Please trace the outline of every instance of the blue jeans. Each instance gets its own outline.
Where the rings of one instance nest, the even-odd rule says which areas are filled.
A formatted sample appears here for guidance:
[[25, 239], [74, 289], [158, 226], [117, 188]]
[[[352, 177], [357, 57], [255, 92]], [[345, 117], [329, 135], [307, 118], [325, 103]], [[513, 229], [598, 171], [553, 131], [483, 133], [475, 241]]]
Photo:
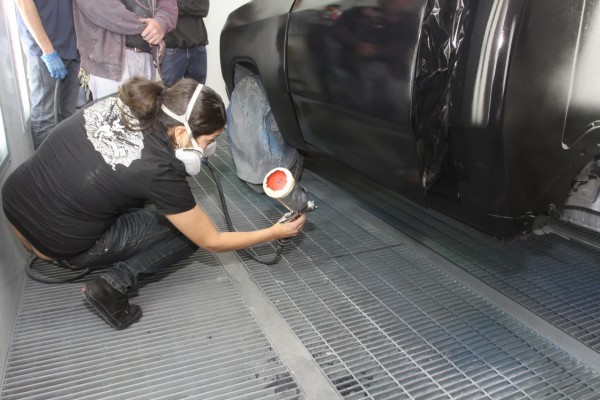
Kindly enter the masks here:
[[139, 282], [143, 277], [163, 270], [176, 262], [186, 259], [196, 251], [198, 247], [177, 230], [166, 218], [146, 209], [132, 209], [120, 216], [115, 222], [88, 251], [66, 260], [76, 268], [88, 268], [93, 269], [113, 265], [100, 276], [123, 294], [137, 287]]
[[[28, 62], [28, 79], [30, 88], [31, 112], [29, 123], [34, 146], [36, 150], [57, 123], [71, 116], [75, 112], [80, 85], [78, 74], [80, 65], [79, 60], [63, 60], [67, 69], [67, 75], [63, 80], [52, 78], [45, 64], [40, 57], [29, 57]], [[60, 99], [55, 106], [55, 98]]]
[[183, 77], [191, 78], [202, 84], [206, 83], [207, 69], [207, 55], [205, 46], [197, 46], [190, 48], [167, 48], [165, 56], [160, 66], [160, 75], [163, 82], [166, 86], [171, 86]]
[[296, 149], [285, 142], [275, 119], [261, 79], [256, 75], [251, 74], [238, 81], [230, 98], [230, 102], [227, 108], [227, 132], [232, 156], [234, 160], [237, 176], [244, 181], [250, 184], [253, 189], [261, 192], [264, 177], [275, 167], [294, 168], [299, 160], [299, 154]]

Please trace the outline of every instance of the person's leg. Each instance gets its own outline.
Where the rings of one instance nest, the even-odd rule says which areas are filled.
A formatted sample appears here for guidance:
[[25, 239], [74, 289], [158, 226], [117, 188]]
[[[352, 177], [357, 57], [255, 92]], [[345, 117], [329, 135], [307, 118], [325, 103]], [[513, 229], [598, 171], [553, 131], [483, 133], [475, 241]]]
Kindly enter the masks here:
[[137, 289], [139, 282], [145, 277], [157, 273], [178, 262], [187, 259], [199, 248], [173, 227], [166, 219], [159, 220], [155, 225], [149, 226], [142, 239], [136, 244], [132, 244], [138, 247], [145, 247], [143, 251], [117, 262], [101, 276], [105, 280], [122, 293]]
[[141, 307], [128, 303], [127, 292], [136, 288], [141, 278], [160, 271], [175, 263], [189, 257], [198, 248], [169, 223], [166, 218], [147, 210], [132, 210], [119, 217], [110, 229], [87, 251], [67, 261], [76, 268], [96, 268], [112, 264], [110, 268], [98, 278], [86, 283], [82, 290], [84, 297], [114, 329], [123, 329], [140, 319], [142, 315]]
[[76, 109], [80, 86], [79, 75], [80, 64], [78, 60], [64, 60], [67, 70], [67, 76], [61, 82], [59, 89], [60, 90], [59, 95], [60, 100], [59, 104], [59, 122], [69, 117], [75, 113]]
[[172, 48], [167, 48], [165, 56], [162, 62], [161, 61], [160, 72], [161, 78], [165, 86], [172, 86], [180, 79], [184, 77], [187, 65], [186, 49]]
[[59, 80], [52, 78], [44, 62], [38, 57], [33, 57], [28, 59], [28, 78], [31, 96], [31, 112], [29, 122], [33, 141], [34, 149], [37, 149], [55, 125], [54, 108], [54, 99], [56, 84]]
[[124, 294], [137, 287], [141, 277], [158, 272], [177, 262], [187, 258], [199, 248], [183, 235], [163, 216], [158, 215], [151, 211], [143, 209], [135, 209], [123, 214], [115, 222], [89, 250], [68, 260], [69, 263], [78, 268], [96, 268], [112, 265], [101, 277], [107, 281], [116, 289]]
[[205, 46], [198, 46], [188, 49], [187, 50], [188, 63], [187, 70], [185, 76], [193, 79], [200, 83], [205, 84], [207, 75], [207, 55]]

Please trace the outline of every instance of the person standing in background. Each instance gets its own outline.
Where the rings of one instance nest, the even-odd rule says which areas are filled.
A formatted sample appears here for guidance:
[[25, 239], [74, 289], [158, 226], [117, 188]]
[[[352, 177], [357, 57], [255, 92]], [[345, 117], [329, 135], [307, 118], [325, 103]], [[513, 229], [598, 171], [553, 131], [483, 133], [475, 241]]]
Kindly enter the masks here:
[[160, 47], [164, 45], [163, 41], [165, 34], [175, 28], [177, 21], [177, 0], [75, 0], [73, 10], [78, 47], [81, 54], [81, 66], [89, 75], [89, 87], [94, 100], [117, 92], [120, 85], [129, 78], [137, 76], [153, 80], [156, 75], [154, 62], [152, 53], [157, 54]]
[[208, 42], [208, 37], [203, 18], [208, 15], [209, 7], [209, 0], [177, 0], [179, 12], [177, 25], [174, 31], [166, 35], [165, 39], [166, 49], [165, 56], [160, 67], [161, 79], [166, 86], [171, 86], [180, 79], [185, 77], [193, 79], [202, 84], [206, 83], [207, 69], [207, 59], [206, 46]]
[[15, 0], [18, 13], [18, 25], [21, 41], [26, 54], [28, 65], [28, 77], [30, 93], [31, 111], [29, 126], [32, 136], [34, 149], [38, 148], [56, 124], [72, 115], [76, 110], [77, 99], [80, 85], [78, 74], [80, 65], [74, 25], [72, 0], [55, 0], [51, 1], [37, 0]]

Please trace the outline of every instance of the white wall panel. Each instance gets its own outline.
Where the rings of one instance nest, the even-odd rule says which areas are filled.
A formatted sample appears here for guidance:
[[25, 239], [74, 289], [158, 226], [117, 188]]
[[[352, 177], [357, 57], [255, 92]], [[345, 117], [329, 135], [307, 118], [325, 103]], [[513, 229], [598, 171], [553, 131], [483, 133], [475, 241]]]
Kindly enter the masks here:
[[[13, 0], [0, 2], [0, 47], [3, 51], [3, 57], [0, 57], [0, 108], [6, 136], [6, 142], [8, 150], [8, 161], [0, 172], [0, 189], [7, 175], [32, 154], [33, 150], [31, 138], [25, 134], [25, 130], [23, 117], [24, 113], [18, 86], [19, 76], [16, 72], [15, 65], [22, 65], [15, 62], [20, 60], [12, 57], [13, 51], [20, 55], [20, 48], [15, 48], [15, 43], [11, 42], [8, 30], [8, 22], [14, 19]], [[25, 273], [26, 252], [10, 232], [4, 215], [0, 207], [0, 383], [5, 371], [6, 359], [12, 336], [23, 284]]]
[[209, 39], [209, 45], [207, 46], [208, 62], [208, 67], [207, 80], [206, 84], [215, 90], [221, 95], [226, 104], [228, 104], [228, 100], [224, 83], [221, 72], [219, 51], [220, 47], [220, 37], [221, 31], [229, 13], [250, 0], [236, 0], [216, 1], [212, 0], [210, 4], [209, 16], [205, 19], [207, 27]]

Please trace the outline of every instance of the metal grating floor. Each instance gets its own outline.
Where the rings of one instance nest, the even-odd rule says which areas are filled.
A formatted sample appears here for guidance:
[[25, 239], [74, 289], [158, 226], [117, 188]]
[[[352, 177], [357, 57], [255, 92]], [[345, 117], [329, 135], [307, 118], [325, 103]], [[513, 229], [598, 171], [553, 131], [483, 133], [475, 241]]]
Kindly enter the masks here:
[[[329, 172], [316, 171], [305, 173], [302, 182], [320, 208], [313, 212], [303, 234], [293, 240], [279, 264], [265, 267], [239, 251], [237, 255], [257, 285], [311, 356], [317, 367], [344, 399], [600, 399], [600, 372], [582, 362], [468, 288], [404, 241], [404, 235], [370, 215], [324, 178]], [[1, 392], [2, 399], [156, 399], [161, 398], [286, 399], [307, 398], [294, 370], [288, 366], [285, 350], [273, 348], [265, 331], [221, 264], [220, 258], [200, 250], [194, 257], [149, 280], [133, 300], [144, 308], [143, 320], [124, 331], [115, 331], [86, 309], [77, 284], [45, 285], [27, 280]], [[471, 273], [495, 289], [505, 293], [579, 339], [596, 335], [598, 284], [592, 266], [599, 253], [550, 235], [506, 244], [462, 226], [448, 218], [401, 201], [384, 190], [369, 187], [368, 201], [393, 204], [390, 222]], [[217, 156], [211, 161], [220, 178], [237, 230], [266, 227], [284, 212], [276, 202], [256, 193], [236, 178], [226, 138], [220, 138]], [[226, 227], [211, 174], [200, 174], [192, 189], [221, 230]], [[580, 280], [579, 292], [561, 277], [560, 269]], [[577, 253], [575, 270], [565, 270], [570, 252]], [[271, 255], [274, 247], [265, 244], [254, 249], [260, 255]]]
[[[431, 209], [424, 209], [388, 191], [371, 187], [367, 181], [348, 180], [345, 175], [337, 173], [335, 168], [320, 168], [320, 172], [339, 183], [351, 193], [360, 194], [359, 202], [378, 214], [385, 213], [385, 220], [409, 236], [416, 238], [424, 245], [448, 259], [458, 266], [564, 331], [596, 352], [600, 352], [600, 251], [591, 247], [556, 235], [530, 236], [525, 239], [503, 242], [462, 224]], [[572, 227], [568, 229], [579, 231], [579, 235], [586, 235], [597, 241], [600, 235]]]
[[171, 268], [168, 274], [160, 274], [148, 279], [132, 302], [142, 306], [145, 315], [134, 327], [116, 332], [88, 309], [80, 293], [80, 284], [46, 285], [27, 279], [1, 393], [1, 399], [166, 399], [192, 398], [213, 399], [295, 399], [304, 398], [287, 368], [280, 360], [229, 279], [213, 255], [199, 251], [193, 258]]

